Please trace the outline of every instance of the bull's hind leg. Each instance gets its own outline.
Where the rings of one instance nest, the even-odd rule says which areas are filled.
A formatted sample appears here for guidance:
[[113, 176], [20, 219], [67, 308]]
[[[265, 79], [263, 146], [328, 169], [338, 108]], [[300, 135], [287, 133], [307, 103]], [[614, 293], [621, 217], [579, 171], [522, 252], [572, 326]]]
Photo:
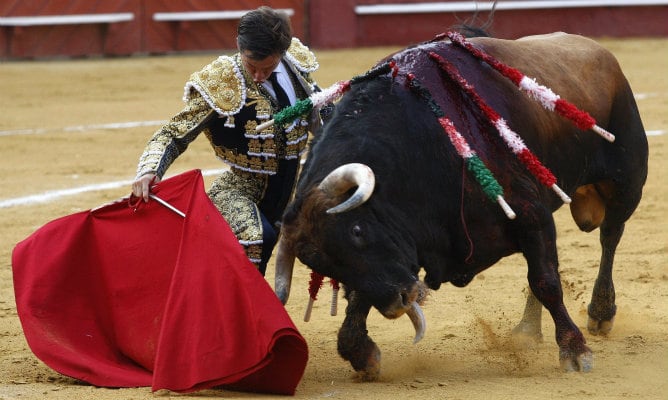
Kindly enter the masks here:
[[600, 235], [600, 240], [602, 248], [602, 252], [599, 270], [592, 294], [591, 301], [588, 308], [588, 328], [589, 332], [595, 335], [601, 334], [605, 335], [609, 333], [613, 326], [614, 317], [616, 313], [615, 292], [612, 275], [614, 257], [617, 246], [621, 239], [624, 229], [624, 224], [618, 224], [610, 226], [612, 224], [605, 223], [601, 226]]
[[[616, 311], [614, 287], [612, 277], [612, 269], [615, 251], [623, 232], [624, 224], [613, 224], [608, 223], [600, 229], [600, 241], [602, 249], [599, 271], [592, 294], [591, 302], [588, 308], [588, 331], [593, 334], [606, 334], [612, 329], [613, 321]], [[579, 187], [574, 193], [570, 207], [571, 215], [578, 226], [582, 231], [589, 232], [601, 226], [606, 215], [606, 206], [604, 197], [608, 197], [611, 192], [611, 186], [607, 184], [596, 185], [590, 184]]]
[[[625, 223], [634, 211], [640, 201], [642, 184], [638, 185], [626, 184], [623, 188], [618, 185], [613, 185], [611, 181], [596, 185], [598, 195], [605, 201], [605, 216], [600, 227], [601, 258], [599, 270], [592, 293], [591, 301], [588, 307], [588, 329], [590, 333], [606, 335], [611, 331], [616, 312], [615, 295], [615, 290], [612, 277], [614, 260], [617, 247], [623, 235]], [[630, 182], [644, 182], [644, 174], [640, 173], [637, 180], [629, 179]]]
[[348, 302], [346, 309], [346, 315], [342, 326], [338, 334], [338, 351], [342, 358], [349, 361], [354, 369], [358, 372], [358, 379], [365, 381], [372, 381], [378, 379], [380, 372], [380, 351], [377, 346], [368, 335], [366, 322], [371, 305], [358, 297], [354, 291], [350, 291], [346, 295]]
[[591, 301], [588, 307], [588, 331], [595, 335], [601, 334], [606, 336], [611, 330], [616, 312], [615, 295], [612, 273], [615, 253], [624, 231], [625, 222], [635, 208], [639, 201], [640, 197], [639, 191], [628, 189], [619, 191], [611, 181], [582, 186], [577, 189], [570, 207], [572, 216], [580, 229], [589, 232], [600, 226], [600, 242], [602, 250], [598, 275], [593, 289]]
[[541, 230], [529, 229], [521, 229], [521, 247], [528, 264], [528, 281], [533, 294], [550, 313], [554, 321], [556, 341], [559, 347], [559, 358], [563, 369], [570, 370], [588, 371], [592, 368], [593, 358], [591, 351], [586, 345], [584, 337], [569, 315], [563, 302], [563, 294], [558, 269], [558, 262], [556, 242], [556, 233], [553, 219], [545, 209], [542, 218], [543, 222]]

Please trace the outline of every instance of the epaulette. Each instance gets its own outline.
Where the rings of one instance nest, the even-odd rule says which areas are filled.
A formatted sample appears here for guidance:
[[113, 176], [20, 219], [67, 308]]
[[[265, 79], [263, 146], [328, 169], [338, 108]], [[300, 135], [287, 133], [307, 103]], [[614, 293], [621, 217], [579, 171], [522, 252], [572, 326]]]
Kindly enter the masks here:
[[190, 93], [193, 88], [199, 92], [212, 109], [213, 109], [220, 115], [228, 116], [233, 115], [240, 111], [245, 102], [246, 91], [244, 78], [238, 66], [232, 57], [228, 56], [220, 56], [216, 60], [204, 67], [201, 71], [193, 73], [184, 88], [184, 101], [188, 101]]
[[298, 39], [293, 37], [291, 44], [286, 53], [285, 57], [300, 71], [304, 73], [311, 73], [318, 69], [319, 65], [316, 60], [314, 53]]

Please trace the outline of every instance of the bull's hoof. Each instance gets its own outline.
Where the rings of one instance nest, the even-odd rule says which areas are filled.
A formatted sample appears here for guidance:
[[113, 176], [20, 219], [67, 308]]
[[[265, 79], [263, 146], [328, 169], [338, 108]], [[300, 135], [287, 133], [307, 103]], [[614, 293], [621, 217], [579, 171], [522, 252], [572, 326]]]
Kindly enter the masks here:
[[369, 382], [378, 380], [380, 373], [380, 350], [376, 347], [372, 352], [368, 358], [365, 367], [356, 371], [355, 380], [361, 382]]
[[599, 320], [595, 319], [590, 316], [588, 319], [587, 327], [590, 334], [595, 335], [602, 335], [604, 336], [609, 334], [613, 327], [614, 323], [614, 317], [608, 320]]
[[569, 351], [562, 350], [560, 353], [560, 364], [563, 370], [569, 372], [589, 372], [593, 367], [593, 356], [592, 352], [588, 350], [582, 353], [577, 354]]
[[607, 296], [593, 296], [591, 302], [588, 307], [588, 322], [587, 327], [590, 334], [595, 335], [605, 335], [609, 334], [613, 327], [616, 313], [616, 306], [614, 303], [614, 292], [611, 293], [607, 292]]
[[379, 367], [372, 370], [367, 370], [357, 371], [354, 377], [354, 380], [358, 382], [373, 382], [378, 380], [380, 373], [380, 369]]

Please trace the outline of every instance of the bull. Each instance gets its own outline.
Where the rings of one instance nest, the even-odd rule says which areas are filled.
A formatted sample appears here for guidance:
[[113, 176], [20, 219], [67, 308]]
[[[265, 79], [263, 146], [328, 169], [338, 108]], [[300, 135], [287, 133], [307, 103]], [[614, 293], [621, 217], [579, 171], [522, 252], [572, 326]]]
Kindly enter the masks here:
[[[424, 319], [419, 305], [429, 289], [436, 290], [446, 281], [460, 288], [503, 257], [520, 252], [526, 260], [530, 291], [522, 319], [513, 332], [541, 338], [541, 313], [544, 306], [554, 321], [560, 364], [564, 370], [588, 371], [594, 359], [583, 335], [564, 306], [553, 214], [564, 201], [536, 178], [500, 138], [492, 123], [457, 83], [445, 75], [430, 55], [436, 54], [453, 65], [489, 107], [496, 111], [558, 180], [559, 187], [571, 198], [570, 211], [579, 229], [588, 233], [599, 227], [602, 256], [588, 311], [588, 331], [592, 334], [607, 334], [612, 328], [616, 307], [612, 273], [614, 256], [625, 225], [639, 203], [647, 174], [648, 144], [631, 88], [613, 55], [591, 39], [558, 32], [510, 40], [482, 37], [469, 39], [472, 46], [530, 76], [591, 115], [602, 128], [617, 135], [613, 143], [576, 125], [530, 98], [497, 71], [445, 37], [413, 46], [388, 56], [399, 73], [387, 73], [357, 82], [340, 99], [330, 120], [313, 143], [293, 200], [284, 213], [276, 260], [276, 293], [285, 304], [288, 297], [295, 256], [312, 270], [343, 283], [348, 304], [344, 321], [338, 335], [338, 352], [365, 380], [377, 379], [380, 369], [380, 351], [368, 334], [365, 321], [372, 307], [389, 319], [409, 314], [416, 328], [416, 339], [423, 335]], [[514, 219], [508, 218], [473, 179], [430, 107], [407, 83], [409, 74], [428, 86], [433, 99], [500, 183], [507, 205], [517, 214]]]

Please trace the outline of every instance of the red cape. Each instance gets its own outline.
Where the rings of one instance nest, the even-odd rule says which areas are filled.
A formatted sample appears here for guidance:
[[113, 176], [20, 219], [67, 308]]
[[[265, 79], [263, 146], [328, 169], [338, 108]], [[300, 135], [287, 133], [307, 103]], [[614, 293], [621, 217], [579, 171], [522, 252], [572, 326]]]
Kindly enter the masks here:
[[185, 219], [155, 200], [131, 206], [127, 199], [95, 209], [60, 218], [45, 225], [15, 247], [12, 262], [17, 309], [27, 341], [35, 355], [56, 371], [98, 386], [113, 387], [151, 386], [153, 390], [164, 389], [186, 392], [219, 386], [234, 390], [283, 394], [293, 394], [303, 374], [308, 356], [307, 345], [267, 282], [248, 259], [230, 228], [205, 193], [201, 171], [194, 170], [160, 182], [152, 192], [186, 214]]

